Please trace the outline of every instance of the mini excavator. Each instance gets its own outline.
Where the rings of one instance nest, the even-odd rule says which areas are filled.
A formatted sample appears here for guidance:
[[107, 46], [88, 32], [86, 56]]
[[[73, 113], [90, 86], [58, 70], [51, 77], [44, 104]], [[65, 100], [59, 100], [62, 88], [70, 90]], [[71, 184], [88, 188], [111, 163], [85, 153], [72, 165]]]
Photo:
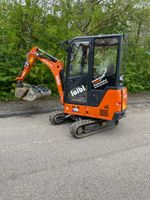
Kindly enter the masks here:
[[[118, 124], [119, 120], [125, 116], [127, 105], [127, 89], [123, 83], [123, 76], [121, 68], [121, 51], [123, 40], [123, 36], [120, 34], [113, 34], [109, 35], [101, 35], [77, 37], [69, 41], [67, 50], [68, 54], [67, 59], [66, 69], [65, 71], [63, 62], [37, 47], [34, 47], [28, 52], [26, 61], [22, 71], [17, 79], [16, 96], [25, 100], [33, 100], [37, 97], [50, 95], [50, 91], [45, 88], [31, 85], [24, 83], [24, 80], [26, 76], [30, 71], [34, 63], [38, 60], [45, 64], [50, 70], [54, 76], [60, 97], [60, 100], [63, 105], [63, 110], [55, 110], [50, 113], [50, 122], [56, 125], [61, 124], [68, 119], [74, 120], [70, 127], [70, 131], [73, 136], [77, 138], [81, 138], [107, 129], [114, 127]], [[38, 93], [40, 95], [34, 95]]]

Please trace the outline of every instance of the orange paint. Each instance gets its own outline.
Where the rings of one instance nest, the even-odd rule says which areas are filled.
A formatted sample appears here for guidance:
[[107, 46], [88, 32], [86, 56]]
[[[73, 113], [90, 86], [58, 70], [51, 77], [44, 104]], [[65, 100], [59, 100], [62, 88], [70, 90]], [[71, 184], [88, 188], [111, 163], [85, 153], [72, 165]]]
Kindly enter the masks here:
[[20, 76], [15, 79], [18, 81], [23, 81], [28, 73], [29, 73], [32, 67], [36, 61], [37, 60], [39, 60], [47, 66], [52, 72], [56, 81], [57, 86], [60, 97], [60, 100], [63, 105], [64, 101], [63, 103], [64, 99], [63, 101], [64, 96], [61, 80], [60, 75], [60, 71], [63, 69], [64, 65], [61, 61], [58, 60], [57, 62], [53, 62], [46, 58], [40, 57], [38, 54], [38, 47], [34, 47], [29, 51], [31, 52], [27, 53], [27, 62], [25, 63], [23, 71], [22, 71]]
[[[122, 100], [121, 91], [123, 91], [123, 96], [124, 94], [123, 101], [125, 106], [124, 106], [126, 109], [127, 95], [127, 91], [124, 87], [123, 89], [115, 90], [111, 89], [107, 91], [102, 100], [99, 106], [95, 107], [93, 106], [89, 106], [70, 104], [64, 104], [64, 113], [69, 114], [83, 116], [88, 117], [101, 119], [108, 120], [112, 120], [115, 112], [121, 112], [122, 110]], [[74, 108], [76, 107], [78, 108], [78, 112], [73, 112], [73, 108]]]

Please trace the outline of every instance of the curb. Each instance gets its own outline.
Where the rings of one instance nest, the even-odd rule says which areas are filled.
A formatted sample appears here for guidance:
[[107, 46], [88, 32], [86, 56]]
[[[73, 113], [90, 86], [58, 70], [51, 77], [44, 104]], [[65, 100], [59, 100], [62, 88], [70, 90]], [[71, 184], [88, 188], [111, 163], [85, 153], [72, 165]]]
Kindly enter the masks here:
[[132, 105], [141, 104], [150, 104], [150, 100], [147, 100], [143, 101], [132, 101], [128, 103], [128, 105]]
[[12, 113], [0, 114], [0, 118], [14, 117], [19, 116], [24, 116], [33, 115], [40, 114], [49, 113], [57, 110], [61, 110], [60, 106], [59, 108], [55, 107], [54, 109], [49, 110], [45, 109], [44, 111], [44, 109], [35, 111], [31, 111], [23, 112]]
[[[60, 110], [64, 108], [62, 107], [63, 108], [58, 107], [60, 108], [55, 107], [55, 108], [50, 110], [46, 109], [34, 110], [23, 112], [15, 112], [15, 113], [13, 112], [4, 114], [0, 114], [0, 118], [6, 118], [11, 117], [24, 116], [33, 115], [40, 114], [49, 113], [59, 109]], [[127, 104], [130, 106], [142, 104], [150, 104], [150, 100], [147, 100], [143, 101], [132, 101]]]
[[0, 118], [14, 117], [19, 116], [32, 115], [37, 114], [48, 113], [53, 111], [52, 109], [51, 111], [45, 110], [41, 110], [37, 111], [29, 111], [25, 112], [11, 113], [7, 114], [9, 113], [5, 114], [0, 114]]

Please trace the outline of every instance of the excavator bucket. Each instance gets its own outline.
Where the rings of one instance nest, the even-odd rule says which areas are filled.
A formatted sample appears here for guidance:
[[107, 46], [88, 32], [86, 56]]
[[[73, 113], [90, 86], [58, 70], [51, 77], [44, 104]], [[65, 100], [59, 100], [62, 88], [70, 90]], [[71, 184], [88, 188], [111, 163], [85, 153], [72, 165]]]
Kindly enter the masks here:
[[15, 95], [17, 98], [21, 98], [25, 96], [28, 92], [29, 88], [27, 86], [19, 87], [17, 86], [15, 90]]
[[43, 98], [48, 96], [51, 95], [51, 90], [48, 89], [48, 88], [41, 86], [38, 85], [38, 86], [28, 84], [24, 83], [20, 84], [22, 85], [17, 85], [15, 92], [15, 96], [18, 98], [28, 101], [34, 101], [36, 99]]

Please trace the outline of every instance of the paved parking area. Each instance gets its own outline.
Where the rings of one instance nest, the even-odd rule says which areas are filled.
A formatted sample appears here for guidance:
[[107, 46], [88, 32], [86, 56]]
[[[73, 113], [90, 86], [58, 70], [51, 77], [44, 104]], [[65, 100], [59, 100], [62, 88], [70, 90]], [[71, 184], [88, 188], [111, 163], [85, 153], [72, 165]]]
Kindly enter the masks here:
[[150, 200], [150, 104], [138, 104], [135, 106], [129, 106], [126, 118], [121, 121], [118, 127], [102, 133], [96, 134], [86, 138], [80, 139], [76, 139], [71, 136], [69, 132], [70, 123], [57, 126], [52, 126], [48, 120], [48, 114], [30, 115], [5, 118], [0, 118], [0, 199], [5, 200]]

